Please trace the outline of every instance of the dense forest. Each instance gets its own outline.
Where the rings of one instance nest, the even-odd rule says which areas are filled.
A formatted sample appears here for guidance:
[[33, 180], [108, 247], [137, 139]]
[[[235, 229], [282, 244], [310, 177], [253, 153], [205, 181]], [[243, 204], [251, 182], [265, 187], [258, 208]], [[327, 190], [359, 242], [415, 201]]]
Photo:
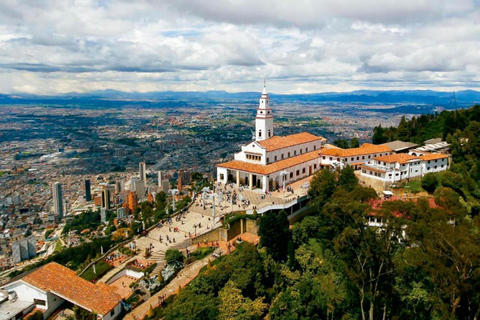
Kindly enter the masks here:
[[[451, 171], [426, 175], [421, 182], [425, 196], [409, 200], [386, 201], [374, 210], [371, 202], [378, 201], [375, 190], [360, 186], [350, 166], [336, 172], [325, 170], [318, 172], [312, 180], [309, 192], [314, 213], [289, 228], [286, 213], [266, 214], [259, 219], [260, 246], [256, 247], [247, 243], [240, 245], [234, 253], [217, 260], [157, 312], [152, 318], [176, 319], [333, 319], [478, 319], [480, 312], [480, 217], [475, 205], [479, 197], [477, 155], [480, 150], [476, 144], [480, 135], [479, 106], [470, 109], [432, 115], [401, 122], [399, 128], [382, 129], [385, 141], [399, 139], [416, 142], [425, 139], [444, 136], [452, 145], [454, 164]], [[381, 218], [384, 223], [382, 228], [366, 227], [369, 216]], [[378, 126], [375, 133], [379, 136]]]

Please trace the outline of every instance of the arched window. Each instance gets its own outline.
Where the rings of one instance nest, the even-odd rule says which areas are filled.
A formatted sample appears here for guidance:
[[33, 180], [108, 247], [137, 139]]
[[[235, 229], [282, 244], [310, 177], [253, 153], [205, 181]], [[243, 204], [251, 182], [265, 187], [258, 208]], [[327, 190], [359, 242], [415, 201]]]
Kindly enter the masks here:
[[268, 137], [271, 137], [271, 130], [269, 128], [268, 133]]
[[260, 137], [262, 137], [262, 133], [261, 130], [259, 130], [258, 135]]

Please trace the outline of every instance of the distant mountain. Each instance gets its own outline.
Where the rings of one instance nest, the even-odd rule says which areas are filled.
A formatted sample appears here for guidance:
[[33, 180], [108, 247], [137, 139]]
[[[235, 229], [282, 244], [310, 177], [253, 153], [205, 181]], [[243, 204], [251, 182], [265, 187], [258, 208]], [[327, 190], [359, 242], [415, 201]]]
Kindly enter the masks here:
[[[248, 92], [230, 93], [225, 91], [183, 92], [171, 91], [142, 93], [134, 92], [126, 92], [110, 90], [95, 91], [86, 93], [73, 93], [51, 96], [24, 94], [0, 94], [0, 104], [4, 105], [11, 104], [46, 104], [59, 105], [80, 104], [101, 106], [124, 105], [140, 105], [161, 106], [166, 105], [171, 106], [176, 104], [184, 106], [218, 102], [250, 103], [259, 99], [259, 92]], [[269, 94], [276, 103], [348, 103], [371, 104], [422, 104], [440, 106], [451, 109], [470, 106], [476, 102], [480, 102], [480, 92], [471, 90], [458, 91], [454, 93], [428, 90], [393, 90], [389, 91], [371, 90], [359, 90], [351, 92], [334, 92], [303, 94]]]

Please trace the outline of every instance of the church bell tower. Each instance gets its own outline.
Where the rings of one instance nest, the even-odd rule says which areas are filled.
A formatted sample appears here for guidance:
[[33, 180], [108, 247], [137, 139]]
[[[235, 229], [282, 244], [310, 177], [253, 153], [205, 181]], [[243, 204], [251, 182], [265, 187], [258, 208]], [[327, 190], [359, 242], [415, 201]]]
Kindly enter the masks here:
[[256, 120], [255, 140], [258, 141], [265, 140], [273, 137], [274, 132], [273, 131], [273, 118], [272, 109], [270, 108], [268, 95], [265, 84], [260, 98], [259, 105], [257, 109]]

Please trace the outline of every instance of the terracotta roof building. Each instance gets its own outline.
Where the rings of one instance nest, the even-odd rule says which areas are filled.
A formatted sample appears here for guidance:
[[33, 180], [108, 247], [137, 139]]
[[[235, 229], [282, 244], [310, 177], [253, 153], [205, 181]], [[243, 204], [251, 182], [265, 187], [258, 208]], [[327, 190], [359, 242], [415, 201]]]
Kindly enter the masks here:
[[324, 148], [320, 150], [321, 162], [321, 166], [331, 166], [341, 168], [347, 164], [351, 166], [355, 169], [359, 169], [361, 165], [370, 160], [378, 156], [384, 156], [392, 154], [392, 150], [388, 146], [380, 145], [375, 145], [368, 143], [366, 143], [357, 148], [346, 149], [334, 148], [329, 148], [331, 149]]
[[449, 156], [444, 154], [431, 154], [420, 156], [402, 153], [398, 154], [393, 154], [376, 157], [360, 166], [362, 170], [361, 173], [361, 177], [365, 179], [372, 179], [379, 180], [385, 184], [391, 184], [406, 179], [420, 177], [428, 173], [447, 170], [450, 164], [449, 161]]
[[260, 100], [255, 120], [256, 126], [254, 141], [242, 147], [242, 150], [234, 155], [234, 160], [217, 165], [217, 183], [235, 183], [239, 186], [244, 185], [252, 189], [257, 188], [267, 192], [272, 188], [307, 177], [320, 169], [319, 156], [318, 152], [326, 142], [326, 139], [306, 132], [285, 136], [274, 136], [273, 112], [270, 106], [268, 95], [264, 87]]
[[305, 132], [286, 136], [274, 136], [271, 138], [266, 140], [258, 141], [258, 144], [264, 148], [268, 151], [273, 151], [285, 148], [287, 148], [316, 141], [324, 141], [327, 139]]
[[2, 289], [15, 292], [19, 300], [32, 302], [38, 309], [44, 310], [44, 317], [47, 317], [66, 301], [88, 311], [96, 314], [103, 319], [114, 319], [119, 316], [122, 310], [121, 303], [122, 298], [114, 292], [116, 290], [103, 283], [94, 284], [77, 276], [75, 272], [54, 262], [51, 262], [41, 267], [18, 278], [2, 287]]

